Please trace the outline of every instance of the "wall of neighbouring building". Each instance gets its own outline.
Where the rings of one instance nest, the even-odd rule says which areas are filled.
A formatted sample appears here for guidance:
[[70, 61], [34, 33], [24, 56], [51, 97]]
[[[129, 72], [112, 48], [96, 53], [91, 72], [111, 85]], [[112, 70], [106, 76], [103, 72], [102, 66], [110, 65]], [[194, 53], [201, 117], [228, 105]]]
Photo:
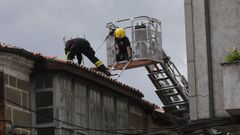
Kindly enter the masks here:
[[[226, 54], [230, 51], [232, 47], [236, 47], [240, 50], [240, 6], [240, 2], [237, 0], [185, 0], [186, 31], [187, 45], [188, 78], [189, 82], [190, 100], [190, 115], [192, 120], [203, 119], [214, 117], [223, 117], [228, 116], [228, 113], [224, 110], [223, 105], [223, 100], [222, 69], [220, 63], [224, 62], [224, 58]], [[212, 92], [213, 98], [211, 95]]]

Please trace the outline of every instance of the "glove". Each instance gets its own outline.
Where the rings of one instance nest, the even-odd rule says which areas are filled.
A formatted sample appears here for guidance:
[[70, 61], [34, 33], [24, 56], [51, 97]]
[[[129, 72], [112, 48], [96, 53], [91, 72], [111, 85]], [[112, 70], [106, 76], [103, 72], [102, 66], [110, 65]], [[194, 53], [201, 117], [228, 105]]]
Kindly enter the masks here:
[[74, 64], [74, 61], [72, 60], [67, 60], [66, 63], [73, 64]]

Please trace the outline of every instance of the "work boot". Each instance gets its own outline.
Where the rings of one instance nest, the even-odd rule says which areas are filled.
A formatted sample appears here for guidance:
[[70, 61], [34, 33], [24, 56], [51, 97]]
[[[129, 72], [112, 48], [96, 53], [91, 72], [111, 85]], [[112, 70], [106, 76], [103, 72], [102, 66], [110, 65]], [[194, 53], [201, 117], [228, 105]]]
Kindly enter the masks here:
[[108, 68], [103, 65], [102, 65], [96, 69], [99, 69], [97, 70], [103, 72], [105, 75], [110, 76], [111, 76], [111, 74], [108, 70]]

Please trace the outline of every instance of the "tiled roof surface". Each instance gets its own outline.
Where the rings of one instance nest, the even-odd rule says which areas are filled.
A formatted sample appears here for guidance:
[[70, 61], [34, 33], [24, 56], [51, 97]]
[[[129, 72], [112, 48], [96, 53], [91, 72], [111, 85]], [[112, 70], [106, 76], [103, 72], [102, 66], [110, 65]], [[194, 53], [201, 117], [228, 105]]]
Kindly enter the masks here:
[[[48, 61], [52, 61], [65, 64], [71, 66], [76, 67], [74, 68], [79, 68], [86, 71], [87, 72], [92, 73], [90, 74], [95, 74], [100, 77], [108, 80], [113, 83], [117, 85], [119, 85], [136, 94], [142, 97], [144, 96], [142, 92], [139, 90], [130, 86], [120, 82], [115, 79], [114, 79], [94, 70], [94, 68], [88, 68], [82, 65], [78, 65], [74, 63], [67, 63], [66, 60], [59, 58], [58, 58], [54, 56], [49, 56], [43, 55], [40, 53], [31, 52], [26, 50], [22, 48], [20, 48], [14, 45], [11, 45], [3, 43], [0, 42], [0, 52], [10, 52], [14, 53], [19, 54], [19, 52], [23, 52], [27, 54], [24, 55], [31, 56], [33, 57], [30, 59], [44, 59]], [[157, 109], [161, 108], [155, 104], [151, 103], [148, 101], [144, 99], [141, 99], [141, 103], [142, 102], [145, 104], [152, 106], [156, 109]]]
[[[21, 56], [20, 52], [23, 52], [29, 56], [32, 56], [32, 59], [44, 59], [48, 61], [52, 61], [60, 63], [62, 63], [66, 64], [70, 66], [74, 66], [75, 68], [79, 68], [86, 71], [87, 72], [92, 73], [90, 74], [95, 74], [100, 77], [108, 80], [113, 83], [117, 85], [119, 85], [129, 90], [142, 97], [144, 96], [142, 92], [141, 92], [137, 89], [125, 84], [118, 81], [117, 80], [107, 76], [93, 69], [85, 67], [85, 66], [69, 63], [68, 64], [65, 60], [52, 56], [45, 56], [40, 53], [36, 53], [27, 51], [22, 48], [18, 48], [17, 46], [5, 44], [0, 42], [0, 51], [12, 52], [13, 53], [20, 54]], [[151, 104], [149, 102], [143, 100], [143, 102], [144, 102]]]

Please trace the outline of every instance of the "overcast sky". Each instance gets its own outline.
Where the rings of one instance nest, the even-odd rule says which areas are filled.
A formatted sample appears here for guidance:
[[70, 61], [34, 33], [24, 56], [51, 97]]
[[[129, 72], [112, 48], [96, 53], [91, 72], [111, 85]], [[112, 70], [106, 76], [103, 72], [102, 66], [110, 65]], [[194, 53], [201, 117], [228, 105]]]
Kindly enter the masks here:
[[[64, 44], [62, 39], [64, 35], [71, 36], [81, 36], [85, 35], [95, 50], [100, 45], [108, 33], [106, 27], [106, 23], [117, 20], [139, 16], [147, 16], [159, 19], [162, 23], [162, 32], [163, 48], [167, 54], [179, 69], [182, 74], [187, 75], [186, 58], [185, 24], [184, 17], [184, 0], [0, 0], [0, 42], [12, 44], [30, 51], [39, 52], [45, 55], [56, 56], [61, 58], [65, 58], [63, 51]], [[153, 85], [147, 76], [147, 73], [144, 68], [138, 68], [136, 69], [132, 69], [123, 73], [119, 80], [127, 84], [140, 90], [144, 93], [146, 99], [161, 106], [161, 103], [154, 91], [155, 89]], [[107, 63], [106, 46], [103, 46], [96, 54], [106, 65]], [[85, 66], [92, 67], [95, 66], [85, 59]]]

